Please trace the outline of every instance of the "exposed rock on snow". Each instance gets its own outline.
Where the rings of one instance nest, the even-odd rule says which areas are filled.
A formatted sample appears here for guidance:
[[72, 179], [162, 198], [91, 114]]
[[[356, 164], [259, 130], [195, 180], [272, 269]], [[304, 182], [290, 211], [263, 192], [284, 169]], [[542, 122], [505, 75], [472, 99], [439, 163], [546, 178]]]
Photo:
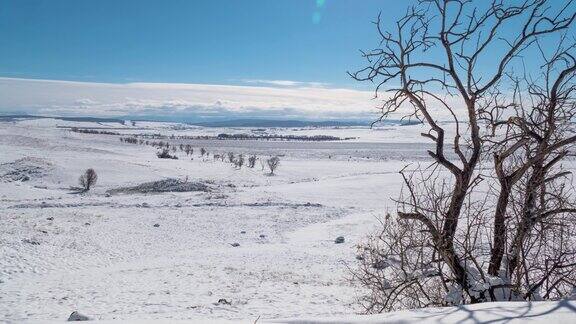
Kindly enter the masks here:
[[85, 315], [81, 314], [76, 311], [75, 311], [71, 313], [68, 319], [68, 321], [87, 321], [91, 320], [91, 318]]
[[337, 244], [340, 244], [345, 242], [345, 238], [342, 236], [340, 236], [336, 238], [334, 242]]
[[155, 227], [157, 227], [155, 228], [160, 227], [160, 224], [156, 223], [152, 226]]
[[37, 241], [32, 239], [23, 239], [22, 241], [23, 243], [27, 243], [33, 245], [40, 245], [40, 242]]
[[231, 305], [231, 302], [223, 298], [222, 298], [218, 300], [217, 304], [226, 305]]
[[54, 167], [51, 163], [44, 159], [31, 157], [25, 157], [12, 162], [0, 164], [0, 181], [6, 182], [27, 181], [43, 177], [51, 171]]
[[241, 244], [234, 242], [236, 243], [232, 243], [231, 246], [234, 247], [239, 247], [240, 245]]
[[173, 192], [190, 192], [195, 191], [208, 192], [212, 189], [204, 182], [195, 182], [171, 178], [162, 180], [144, 183], [136, 186], [131, 187], [127, 187], [109, 190], [107, 193], [111, 194], [120, 193], [150, 193]]

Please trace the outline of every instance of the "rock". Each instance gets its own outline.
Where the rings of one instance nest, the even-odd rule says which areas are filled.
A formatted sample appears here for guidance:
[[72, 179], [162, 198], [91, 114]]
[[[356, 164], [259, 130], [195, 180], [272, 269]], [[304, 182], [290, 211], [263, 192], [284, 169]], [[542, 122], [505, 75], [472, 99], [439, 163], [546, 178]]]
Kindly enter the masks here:
[[334, 242], [337, 244], [340, 244], [345, 242], [345, 238], [342, 236], [340, 236], [336, 238]]
[[47, 217], [46, 219], [50, 221], [54, 220], [54, 217]]
[[231, 246], [234, 247], [239, 247], [240, 245], [241, 244], [234, 242], [236, 243], [232, 243]]
[[231, 302], [223, 298], [222, 298], [218, 300], [217, 304], [230, 305], [231, 305]]
[[145, 208], [149, 208], [151, 206], [147, 203], [145, 202], [141, 204], [141, 207]]
[[243, 234], [246, 234], [246, 231], [242, 231], [239, 233]]
[[33, 239], [22, 239], [23, 244], [24, 243], [27, 243], [33, 245], [40, 245], [40, 242], [37, 241]]
[[87, 222], [83, 225], [87, 226], [92, 225], [88, 222]]
[[110, 193], [106, 193], [105, 196], [106, 197], [111, 197], [111, 194]]
[[260, 234], [259, 237], [263, 239], [264, 238], [266, 238], [266, 235], [264, 234]]
[[76, 311], [75, 311], [71, 313], [67, 321], [87, 321], [91, 320], [91, 318], [85, 315], [81, 314]]
[[361, 255], [356, 255], [356, 260], [364, 260], [364, 257]]
[[152, 226], [155, 227], [160, 227], [160, 224], [156, 223]]

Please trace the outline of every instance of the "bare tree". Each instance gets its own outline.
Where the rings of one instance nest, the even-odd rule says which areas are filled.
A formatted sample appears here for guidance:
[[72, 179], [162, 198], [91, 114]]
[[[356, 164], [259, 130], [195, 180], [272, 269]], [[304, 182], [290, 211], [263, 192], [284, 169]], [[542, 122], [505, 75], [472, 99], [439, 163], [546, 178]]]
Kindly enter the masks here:
[[235, 156], [233, 152], [229, 152], [227, 153], [228, 159], [228, 160], [230, 163], [234, 163], [235, 159]]
[[204, 148], [200, 148], [200, 155], [203, 156], [206, 154], [207, 154], [207, 150]]
[[[574, 147], [576, 138], [573, 120], [576, 115], [575, 83], [576, 71], [576, 60], [574, 56], [575, 43], [565, 47], [562, 41], [549, 59], [543, 54], [544, 63], [542, 77], [534, 79], [525, 77], [515, 79], [514, 105], [494, 105], [484, 114], [495, 132], [485, 140], [493, 143], [495, 174], [499, 184], [498, 203], [495, 211], [493, 248], [488, 273], [495, 276], [503, 276], [510, 282], [513, 293], [528, 299], [534, 298], [537, 290], [549, 283], [544, 295], [558, 297], [569, 288], [560, 288], [563, 282], [574, 282], [575, 263], [561, 259], [576, 255], [574, 243], [567, 239], [561, 239], [562, 245], [552, 246], [559, 241], [549, 241], [550, 236], [561, 238], [569, 233], [563, 228], [575, 226], [573, 221], [564, 215], [576, 212], [570, 171], [563, 169], [561, 165]], [[505, 114], [512, 110], [511, 115], [506, 120], [496, 120], [497, 116]], [[544, 272], [539, 269], [541, 264], [555, 264]], [[506, 260], [506, 267], [502, 267], [502, 260]], [[530, 253], [532, 249], [540, 253]]]
[[187, 156], [191, 155], [192, 153], [193, 155], [193, 149], [191, 145], [190, 144], [186, 144], [184, 149]]
[[83, 175], [81, 175], [79, 179], [79, 183], [85, 191], [89, 191], [96, 183], [98, 178], [97, 174], [94, 169], [90, 168], [85, 171]]
[[[511, 73], [515, 60], [521, 53], [534, 48], [539, 38], [567, 30], [573, 22], [576, 15], [569, 1], [556, 7], [555, 12], [548, 0], [529, 0], [512, 3], [502, 1], [476, 2], [465, 0], [420, 0], [397, 23], [394, 31], [382, 31], [380, 18], [375, 22], [381, 39], [379, 48], [363, 53], [369, 65], [350, 75], [357, 80], [376, 82], [376, 97], [383, 97], [380, 120], [394, 114], [401, 114], [404, 118], [421, 120], [430, 129], [421, 135], [433, 141], [434, 149], [427, 152], [434, 161], [430, 167], [413, 172], [403, 171], [405, 187], [397, 203], [398, 226], [409, 229], [408, 236], [391, 236], [387, 245], [391, 247], [385, 255], [389, 260], [402, 255], [416, 255], [402, 260], [411, 264], [403, 264], [394, 271], [385, 271], [389, 283], [393, 277], [403, 284], [381, 290], [368, 301], [367, 311], [379, 311], [421, 305], [487, 301], [498, 299], [494, 292], [495, 287], [510, 286], [502, 278], [494, 279], [484, 269], [485, 237], [490, 235], [486, 198], [472, 195], [484, 178], [480, 171], [483, 155], [490, 145], [482, 139], [481, 127], [486, 120], [483, 116], [498, 99], [499, 89], [504, 86], [504, 78]], [[410, 273], [423, 273], [423, 266], [434, 265], [434, 275], [406, 275]], [[360, 277], [370, 277], [382, 270], [367, 267]], [[453, 123], [447, 124], [439, 122], [438, 111], [451, 118]], [[502, 232], [499, 219], [493, 227], [498, 236]], [[438, 299], [440, 295], [428, 293], [442, 290], [448, 298]], [[423, 235], [426, 242], [410, 245], [406, 240], [421, 241]], [[488, 60], [494, 68], [490, 70], [481, 64]], [[417, 290], [407, 289], [407, 284]], [[515, 27], [517, 33], [509, 33]], [[409, 297], [410, 292], [417, 294]]]
[[250, 168], [254, 168], [256, 163], [257, 157], [255, 155], [251, 155], [248, 159], [248, 167]]
[[237, 158], [235, 159], [234, 163], [237, 168], [241, 168], [244, 165], [245, 159], [243, 154], [238, 154]]
[[267, 165], [270, 171], [270, 175], [274, 175], [274, 171], [276, 170], [280, 163], [280, 159], [277, 155], [266, 160]]

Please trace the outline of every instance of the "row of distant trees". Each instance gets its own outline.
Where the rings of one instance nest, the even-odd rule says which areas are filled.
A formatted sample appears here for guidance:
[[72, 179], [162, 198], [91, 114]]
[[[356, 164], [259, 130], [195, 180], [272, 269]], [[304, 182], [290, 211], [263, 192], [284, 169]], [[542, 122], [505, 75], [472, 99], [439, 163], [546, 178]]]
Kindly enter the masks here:
[[84, 128], [80, 128], [74, 127], [70, 129], [72, 132], [88, 134], [92, 134], [111, 135], [121, 135], [120, 133], [116, 132], [109, 131], [103, 130], [92, 129]]
[[242, 140], [280, 140], [307, 141], [337, 141], [355, 139], [352, 137], [340, 138], [340, 137], [325, 135], [315, 135], [311, 136], [305, 135], [295, 135], [263, 134], [230, 134], [222, 133], [217, 136], [217, 139]]
[[[246, 155], [241, 153], [237, 154], [233, 152], [227, 152], [226, 154], [222, 153], [216, 153], [212, 154], [214, 160], [231, 163], [235, 168], [240, 169], [244, 166], [254, 168], [258, 160], [263, 171], [266, 167], [268, 169], [270, 175], [274, 175], [276, 170], [280, 164], [280, 158], [277, 156], [266, 158], [260, 158], [255, 155]], [[158, 158], [167, 159], [178, 159], [177, 152], [182, 152], [186, 154], [186, 156], [192, 156], [194, 153], [194, 148], [189, 144], [180, 144], [178, 145], [170, 144], [170, 142], [139, 139], [135, 137], [120, 137], [120, 142], [138, 145], [147, 145], [160, 149], [156, 154]], [[198, 148], [199, 156], [208, 158], [211, 154], [204, 147]]]

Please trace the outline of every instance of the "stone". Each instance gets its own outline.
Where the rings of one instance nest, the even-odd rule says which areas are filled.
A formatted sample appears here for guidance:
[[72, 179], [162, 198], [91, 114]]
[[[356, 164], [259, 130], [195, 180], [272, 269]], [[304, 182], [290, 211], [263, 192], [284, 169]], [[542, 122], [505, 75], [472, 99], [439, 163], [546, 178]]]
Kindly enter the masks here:
[[231, 305], [231, 302], [223, 298], [222, 298], [218, 300], [217, 304], [230, 305]]
[[236, 243], [232, 243], [231, 246], [234, 247], [239, 247], [240, 245], [241, 244], [234, 242]]
[[87, 321], [91, 320], [91, 318], [85, 315], [81, 314], [76, 311], [75, 311], [71, 313], [67, 321]]
[[337, 244], [340, 244], [345, 242], [345, 238], [342, 236], [340, 236], [336, 238], [334, 242]]
[[160, 227], [160, 224], [156, 223], [153, 225], [153, 226], [157, 228], [158, 227]]

